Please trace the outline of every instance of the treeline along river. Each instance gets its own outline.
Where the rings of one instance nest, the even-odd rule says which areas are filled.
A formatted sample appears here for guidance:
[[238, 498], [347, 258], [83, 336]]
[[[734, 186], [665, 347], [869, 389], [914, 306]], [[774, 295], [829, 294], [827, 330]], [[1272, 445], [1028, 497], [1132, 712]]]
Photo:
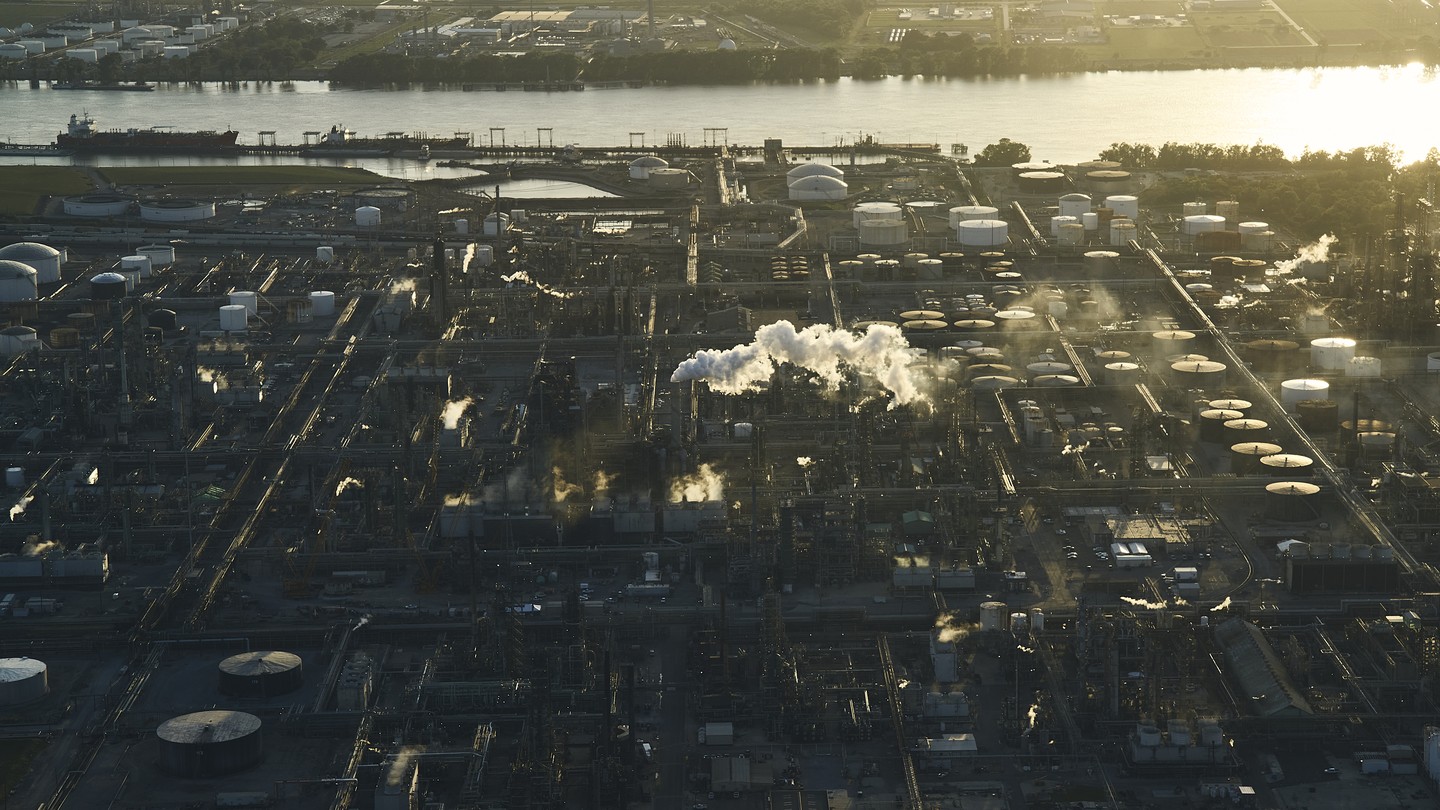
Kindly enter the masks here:
[[89, 112], [100, 128], [168, 126], [179, 130], [236, 129], [245, 144], [257, 144], [259, 130], [273, 130], [280, 143], [301, 143], [306, 132], [342, 124], [366, 136], [388, 132], [473, 133], [477, 142], [528, 145], [653, 146], [674, 135], [694, 147], [714, 141], [758, 146], [764, 138], [782, 138], [787, 145], [836, 146], [866, 135], [885, 141], [968, 145], [972, 152], [1004, 137], [1030, 144], [1035, 159], [1069, 163], [1091, 159], [1113, 142], [1269, 143], [1294, 156], [1308, 149], [1330, 151], [1390, 143], [1414, 161], [1440, 143], [1434, 110], [1440, 109], [1440, 85], [1433, 70], [1411, 66], [1396, 68], [1251, 69], [1207, 71], [1085, 73], [1065, 76], [935, 80], [895, 77], [872, 81], [849, 79], [811, 83], [593, 89], [563, 92], [338, 89], [321, 82], [163, 85], [151, 93], [60, 91], [18, 83], [0, 86], [0, 140], [18, 143], [51, 143], [73, 113]]

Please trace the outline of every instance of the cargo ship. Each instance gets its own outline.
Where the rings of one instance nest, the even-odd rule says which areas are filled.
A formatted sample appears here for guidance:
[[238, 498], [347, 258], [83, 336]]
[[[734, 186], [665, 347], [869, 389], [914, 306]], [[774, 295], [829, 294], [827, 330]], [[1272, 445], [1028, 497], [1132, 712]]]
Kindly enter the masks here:
[[473, 136], [469, 133], [456, 133], [449, 137], [399, 132], [386, 133], [378, 137], [359, 137], [355, 132], [337, 124], [327, 132], [307, 133], [307, 143], [311, 136], [320, 136], [308, 145], [312, 151], [332, 154], [361, 155], [365, 154], [384, 155], [413, 151], [427, 153], [448, 150], [463, 150], [472, 148]]
[[103, 83], [79, 82], [60, 81], [52, 83], [51, 88], [57, 90], [80, 90], [113, 91], [148, 92], [154, 91], [155, 86], [144, 82], [136, 82], [132, 84], [120, 83], [107, 84]]
[[223, 132], [211, 131], [183, 132], [160, 127], [103, 130], [98, 130], [93, 119], [87, 114], [78, 116], [72, 114], [67, 130], [56, 137], [57, 148], [79, 151], [102, 152], [176, 151], [197, 152], [231, 151], [236, 148], [238, 132], [231, 130]]

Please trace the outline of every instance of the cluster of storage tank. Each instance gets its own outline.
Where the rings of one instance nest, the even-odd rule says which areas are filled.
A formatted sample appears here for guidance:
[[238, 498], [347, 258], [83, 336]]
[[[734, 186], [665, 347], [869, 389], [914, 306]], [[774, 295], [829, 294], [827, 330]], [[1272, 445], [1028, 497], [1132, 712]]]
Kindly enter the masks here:
[[849, 194], [848, 186], [844, 179], [844, 171], [832, 165], [812, 162], [799, 165], [787, 172], [788, 199], [795, 201], [833, 201], [844, 200]]
[[1136, 196], [1124, 194], [1106, 196], [1101, 206], [1095, 206], [1092, 196], [1082, 193], [1068, 193], [1058, 198], [1058, 213], [1050, 218], [1050, 235], [1060, 247], [1078, 247], [1097, 242], [1112, 246], [1123, 246], [1138, 237], [1139, 202]]
[[770, 262], [770, 280], [775, 281], [805, 281], [809, 279], [811, 274], [808, 259], [802, 255], [794, 256], [772, 256]]

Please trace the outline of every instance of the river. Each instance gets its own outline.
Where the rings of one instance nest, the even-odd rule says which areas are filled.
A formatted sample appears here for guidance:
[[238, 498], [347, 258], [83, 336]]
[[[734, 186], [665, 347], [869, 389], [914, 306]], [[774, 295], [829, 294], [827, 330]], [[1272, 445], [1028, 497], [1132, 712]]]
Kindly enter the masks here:
[[[337, 89], [320, 82], [227, 86], [216, 84], [166, 85], [151, 93], [60, 91], [13, 83], [0, 87], [0, 140], [50, 144], [72, 113], [88, 111], [102, 128], [172, 126], [178, 129], [236, 129], [243, 143], [257, 143], [259, 130], [274, 130], [280, 143], [302, 143], [304, 132], [342, 124], [366, 136], [396, 131], [442, 134], [469, 132], [483, 143], [607, 146], [654, 145], [675, 137], [694, 147], [715, 141], [758, 146], [764, 138], [782, 138], [787, 145], [829, 146], [854, 141], [861, 133], [894, 142], [964, 143], [974, 151], [1005, 136], [1031, 145], [1035, 159], [1064, 163], [1092, 159], [1111, 142], [1269, 143], [1295, 156], [1307, 148], [1333, 150], [1389, 143], [1415, 161], [1440, 142], [1433, 111], [1440, 107], [1440, 87], [1435, 71], [1417, 65], [1388, 68], [1245, 69], [1165, 72], [1102, 72], [1064, 76], [961, 80], [898, 78], [748, 86], [623, 88], [565, 92]], [[342, 163], [363, 166], [373, 161], [351, 160]]]

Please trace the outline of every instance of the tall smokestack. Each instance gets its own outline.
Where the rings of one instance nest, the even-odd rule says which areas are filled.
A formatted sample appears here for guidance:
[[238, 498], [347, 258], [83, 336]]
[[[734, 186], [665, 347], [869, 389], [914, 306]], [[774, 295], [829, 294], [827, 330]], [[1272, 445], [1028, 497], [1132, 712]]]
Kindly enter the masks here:
[[655, 38], [655, 19], [654, 0], [647, 0], [647, 18], [648, 36], [651, 40]]
[[448, 320], [448, 276], [445, 258], [445, 249], [443, 240], [437, 237], [433, 244], [430, 283], [430, 307], [433, 321], [437, 329], [443, 332]]

